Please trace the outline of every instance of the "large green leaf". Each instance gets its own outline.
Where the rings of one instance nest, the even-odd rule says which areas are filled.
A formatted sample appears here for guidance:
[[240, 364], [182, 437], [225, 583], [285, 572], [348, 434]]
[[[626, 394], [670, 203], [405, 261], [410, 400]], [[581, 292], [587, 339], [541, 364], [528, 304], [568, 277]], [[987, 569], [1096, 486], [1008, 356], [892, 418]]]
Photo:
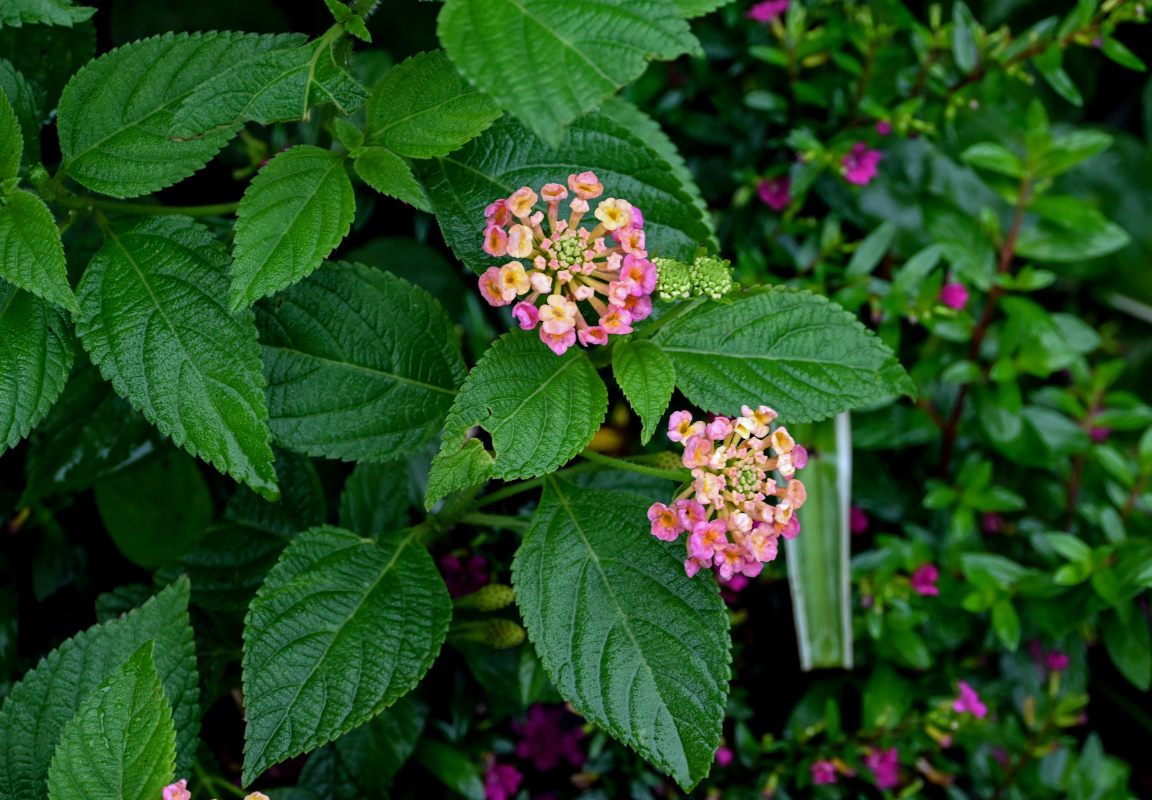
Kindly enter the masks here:
[[468, 83], [442, 51], [417, 54], [387, 72], [373, 88], [366, 107], [365, 134], [369, 142], [382, 145], [404, 157], [427, 158], [446, 154], [458, 148], [490, 126], [503, 112], [494, 100]]
[[67, 267], [59, 231], [50, 211], [41, 199], [27, 191], [18, 190], [0, 201], [0, 278], [74, 312], [80, 310], [67, 279]]
[[453, 340], [451, 323], [441, 306], [426, 292], [390, 274], [361, 265], [341, 263], [328, 265], [258, 308], [272, 429], [278, 442], [287, 448], [313, 455], [356, 460], [392, 460], [423, 446], [436, 433], [466, 372], [462, 357]]
[[[533, 334], [514, 332], [505, 335], [492, 345], [468, 376], [445, 423], [441, 449], [433, 463], [426, 502], [429, 507], [442, 495], [444, 489], [464, 488], [456, 481], [445, 482], [445, 476], [465, 467], [465, 475], [513, 479], [550, 473], [582, 451], [602, 424], [607, 411], [607, 389], [584, 353], [575, 347], [558, 357]], [[490, 434], [494, 450], [494, 456], [471, 444], [467, 431], [477, 424]]]
[[60, 308], [0, 280], [0, 454], [20, 441], [46, 415], [64, 387], [74, 359], [74, 342], [70, 324]]
[[142, 646], [131, 658], [85, 699], [64, 729], [48, 772], [48, 800], [156, 800], [174, 777], [175, 735], [171, 708], [166, 698], [152, 654], [153, 642]]
[[212, 499], [209, 489], [194, 460], [181, 451], [168, 445], [163, 453], [96, 483], [94, 497], [101, 520], [116, 545], [129, 560], [146, 569], [154, 569], [183, 555], [205, 534], [213, 514]]
[[378, 146], [366, 146], [357, 151], [354, 163], [355, 172], [364, 182], [380, 193], [393, 197], [426, 212], [433, 211], [422, 188], [405, 160], [387, 148]]
[[40, 162], [40, 117], [35, 95], [30, 84], [11, 62], [0, 58], [0, 93], [6, 96], [19, 123], [23, 148], [22, 163], [28, 165]]
[[545, 182], [564, 182], [569, 174], [592, 170], [605, 186], [605, 195], [626, 199], [643, 211], [648, 249], [663, 256], [689, 261], [700, 243], [709, 240], [713, 233], [672, 165], [622, 123], [602, 114], [590, 114], [574, 122], [564, 146], [554, 149], [511, 120], [502, 120], [452, 155], [415, 163], [415, 169], [431, 201], [446, 240], [460, 260], [479, 274], [495, 262], [481, 249], [481, 234], [484, 224], [484, 208], [495, 200], [506, 197], [525, 184], [538, 191]]
[[23, 152], [23, 134], [19, 120], [7, 92], [0, 91], [0, 179], [12, 178], [17, 175], [21, 163]]
[[230, 64], [229, 69], [204, 82], [183, 99], [171, 122], [171, 135], [185, 139], [232, 127], [246, 121], [254, 121], [262, 124], [308, 118], [310, 109], [315, 105], [332, 102], [343, 116], [350, 114], [362, 105], [367, 92], [337, 63], [331, 39], [324, 38], [298, 47], [270, 50], [261, 53], [244, 63]]
[[378, 543], [338, 528], [318, 527], [299, 535], [285, 551], [251, 604], [246, 622], [243, 667], [247, 724], [243, 783], [249, 783], [272, 764], [310, 750], [358, 726], [411, 690], [432, 664], [447, 633], [452, 603], [431, 557], [417, 539], [421, 528], [381, 536]]
[[446, 0], [438, 19], [438, 35], [445, 50], [462, 72], [473, 82], [523, 121], [536, 135], [556, 146], [561, 142], [565, 125], [597, 106], [616, 90], [640, 76], [650, 58], [670, 60], [684, 53], [700, 53], [700, 47], [673, 0], [590, 0], [578, 3], [561, 0]]
[[76, 325], [82, 343], [106, 379], [148, 419], [176, 443], [224, 472], [273, 498], [277, 496], [256, 336], [251, 311], [233, 315], [227, 311], [227, 255], [222, 245], [203, 227], [184, 217], [158, 217], [145, 220], [125, 231], [108, 230], [104, 245], [93, 258], [79, 286], [81, 310]]
[[41, 23], [51, 25], [69, 27], [89, 19], [94, 15], [96, 8], [87, 6], [74, 6], [70, 0], [6, 0], [0, 7], [0, 27], [10, 26], [19, 28], [26, 24]]
[[171, 136], [172, 119], [186, 98], [202, 84], [228, 69], [248, 63], [260, 53], [299, 42], [298, 36], [265, 36], [229, 32], [193, 33], [170, 33], [128, 44], [99, 57], [80, 70], [67, 84], [60, 99], [58, 126], [62, 155], [61, 172], [89, 188], [115, 197], [131, 197], [153, 192], [184, 179], [206, 164], [231, 137], [235, 128], [217, 129], [199, 137], [179, 141]]
[[632, 406], [640, 416], [643, 422], [642, 443], [647, 443], [652, 437], [660, 419], [667, 408], [675, 386], [675, 369], [670, 357], [657, 346], [645, 340], [619, 342], [613, 349], [612, 366], [614, 377]]
[[155, 639], [154, 656], [158, 673], [170, 704], [176, 731], [176, 764], [178, 773], [185, 774], [192, 768], [199, 731], [198, 689], [192, 631], [188, 619], [189, 582], [183, 577], [139, 608], [118, 619], [91, 628], [62, 643], [16, 684], [0, 709], [0, 799], [5, 800], [42, 800], [46, 797], [45, 778], [64, 727], [96, 688], [143, 645]]
[[890, 349], [852, 315], [823, 297], [806, 292], [768, 290], [738, 298], [730, 303], [709, 303], [673, 321], [660, 330], [653, 340], [671, 357], [676, 367], [677, 385], [692, 403], [713, 413], [736, 414], [742, 405], [770, 404], [787, 422], [817, 420], [898, 394], [914, 394], [916, 389]]
[[345, 169], [343, 156], [312, 146], [302, 145], [278, 154], [258, 172], [241, 200], [236, 223], [231, 301], [233, 310], [248, 306], [261, 297], [277, 292], [311, 273], [348, 233], [355, 211], [354, 191]]
[[730, 672], [730, 645], [727, 616], [714, 582], [707, 575], [693, 580], [684, 573], [682, 546], [665, 544], [652, 537], [646, 513], [649, 501], [636, 494], [581, 488], [553, 477], [548, 479], [542, 500], [513, 563], [513, 583], [528, 633], [560, 694], [579, 712], [654, 763], [688, 790], [708, 774], [718, 745]]
[[428, 710], [426, 705], [415, 700], [410, 693], [364, 724], [310, 755], [296, 786], [316, 800], [363, 800], [387, 796], [386, 790], [395, 775], [411, 755], [424, 728]]

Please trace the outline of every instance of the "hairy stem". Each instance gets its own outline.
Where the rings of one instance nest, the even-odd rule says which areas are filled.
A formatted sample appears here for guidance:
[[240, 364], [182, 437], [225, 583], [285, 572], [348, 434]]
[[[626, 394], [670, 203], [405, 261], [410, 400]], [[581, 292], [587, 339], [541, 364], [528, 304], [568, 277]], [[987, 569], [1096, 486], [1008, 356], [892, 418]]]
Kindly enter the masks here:
[[595, 451], [586, 449], [580, 455], [587, 460], [610, 468], [630, 471], [653, 477], [682, 482], [688, 477], [682, 470], [666, 470], [637, 463], [627, 460], [604, 455]]

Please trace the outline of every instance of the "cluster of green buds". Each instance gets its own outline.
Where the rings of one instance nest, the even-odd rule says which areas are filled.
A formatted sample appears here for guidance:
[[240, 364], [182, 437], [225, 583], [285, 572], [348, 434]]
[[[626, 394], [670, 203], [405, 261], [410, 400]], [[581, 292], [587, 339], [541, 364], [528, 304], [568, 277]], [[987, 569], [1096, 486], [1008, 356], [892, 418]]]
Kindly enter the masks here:
[[652, 259], [658, 270], [658, 278], [656, 290], [660, 298], [664, 300], [687, 299], [694, 296], [705, 296], [718, 299], [730, 292], [733, 287], [732, 274], [730, 261], [704, 255], [697, 257], [690, 265], [669, 258], [660, 258]]
[[[525, 639], [525, 631], [521, 625], [510, 619], [498, 617], [485, 620], [455, 621], [452, 626], [450, 636], [458, 641], [472, 641], [482, 643], [495, 649], [504, 649], [520, 645]], [[457, 610], [469, 609], [484, 613], [499, 611], [511, 605], [516, 600], [512, 587], [504, 584], [489, 584], [471, 594], [460, 597], [453, 602]]]

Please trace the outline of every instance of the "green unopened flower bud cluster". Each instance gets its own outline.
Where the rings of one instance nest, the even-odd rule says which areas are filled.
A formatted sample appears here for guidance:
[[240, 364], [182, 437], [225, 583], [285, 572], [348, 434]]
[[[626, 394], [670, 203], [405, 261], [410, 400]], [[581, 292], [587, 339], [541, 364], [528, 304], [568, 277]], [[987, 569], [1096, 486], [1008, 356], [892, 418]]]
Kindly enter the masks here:
[[708, 256], [699, 256], [689, 265], [672, 259], [656, 258], [652, 260], [658, 271], [658, 281], [656, 289], [660, 298], [665, 300], [686, 299], [695, 296], [705, 296], [718, 299], [730, 292], [733, 286], [730, 261]]

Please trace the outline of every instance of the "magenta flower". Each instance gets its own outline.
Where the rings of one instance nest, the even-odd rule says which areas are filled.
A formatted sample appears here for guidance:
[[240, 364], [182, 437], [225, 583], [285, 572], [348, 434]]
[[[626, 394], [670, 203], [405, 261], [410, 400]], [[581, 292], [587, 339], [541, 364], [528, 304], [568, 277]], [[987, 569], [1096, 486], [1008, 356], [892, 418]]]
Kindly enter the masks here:
[[739, 593], [743, 591], [748, 585], [751, 580], [742, 574], [736, 574], [725, 580], [717, 575], [717, 582], [720, 587], [721, 595], [725, 602], [731, 604], [736, 603], [739, 599]]
[[1069, 665], [1069, 658], [1067, 654], [1058, 650], [1051, 650], [1046, 654], [1045, 663], [1048, 669], [1054, 672], [1061, 672], [1067, 669]]
[[857, 506], [851, 506], [850, 511], [850, 521], [849, 525], [851, 534], [863, 534], [868, 530], [869, 524], [869, 517], [863, 509]]
[[[567, 187], [558, 183], [545, 184], [538, 194], [527, 185], [488, 206], [482, 248], [492, 257], [517, 259], [487, 269], [478, 282], [482, 297], [494, 307], [516, 303], [513, 314], [520, 328], [531, 330], [539, 326], [540, 339], [559, 355], [578, 342], [583, 347], [606, 343], [609, 336], [632, 333], [632, 324], [646, 318], [652, 311], [650, 296], [658, 280], [657, 269], [648, 257], [643, 215], [626, 200], [608, 197], [599, 201], [594, 211], [588, 202], [600, 197], [605, 189], [593, 172], [569, 175]], [[590, 211], [596, 223], [590, 230], [580, 225]], [[568, 199], [568, 212], [562, 219], [559, 205]], [[547, 212], [535, 209], [542, 199]]]
[[863, 142], [858, 142], [853, 146], [852, 150], [841, 159], [842, 173], [848, 182], [858, 185], [866, 185], [875, 177], [878, 164], [882, 158], [880, 151], [871, 149]]
[[454, 598], [473, 593], [489, 583], [491, 579], [487, 571], [487, 560], [480, 556], [472, 556], [467, 558], [451, 555], [445, 555], [440, 562], [441, 572], [450, 594]]
[[926, 564], [917, 568], [911, 575], [911, 583], [912, 589], [921, 595], [939, 595], [939, 590], [936, 584], [939, 577], [939, 570], [934, 564]]
[[873, 772], [877, 786], [882, 789], [894, 788], [899, 783], [898, 772], [898, 749], [894, 747], [887, 750], [872, 749], [865, 757], [864, 762], [867, 768]]
[[881, 120], [877, 122], [875, 129], [880, 136], [886, 136], [890, 134], [892, 130], [892, 126], [890, 122], [886, 120]]
[[1110, 437], [1112, 430], [1108, 428], [1100, 426], [1093, 426], [1090, 431], [1090, 436], [1093, 442], [1097, 443], [1101, 443], [1105, 441]]
[[827, 784], [833, 784], [837, 783], [837, 771], [834, 763], [827, 760], [818, 760], [813, 763], [810, 768], [814, 784], [818, 785]]
[[[688, 411], [673, 412], [669, 425], [669, 438], [684, 445], [682, 462], [694, 479], [669, 506], [655, 502], [648, 511], [653, 536], [668, 541], [675, 540], [681, 532], [689, 531], [685, 569], [690, 576], [714, 566], [723, 582], [740, 575], [749, 578], [759, 575], [765, 563], [777, 557], [780, 538], [791, 539], [801, 531], [796, 512], [807, 500], [804, 484], [793, 476], [808, 460], [807, 451], [795, 442], [785, 427], [770, 428], [777, 415], [771, 408], [742, 406], [742, 417], [713, 416], [708, 422], [694, 421]], [[776, 481], [773, 473], [786, 480]]]
[[187, 789], [187, 779], [182, 779], [165, 787], [162, 792], [162, 800], [190, 800], [191, 794]]
[[954, 702], [952, 706], [953, 710], [959, 713], [971, 713], [979, 719], [983, 719], [987, 714], [987, 706], [981, 701], [977, 691], [964, 681], [959, 681], [958, 684], [960, 695]]
[[775, 211], [781, 211], [791, 203], [790, 186], [790, 179], [786, 176], [777, 178], [761, 180], [758, 185], [758, 193], [761, 200]]
[[724, 768], [728, 766], [734, 759], [734, 753], [729, 747], [722, 746], [717, 749], [715, 756], [715, 762], [719, 767]]
[[744, 16], [749, 19], [765, 24], [769, 23], [787, 11], [789, 4], [789, 0], [766, 0], [752, 6]]
[[956, 310], [962, 310], [966, 305], [970, 296], [968, 291], [963, 284], [956, 282], [950, 282], [943, 286], [939, 296], [940, 302], [947, 306]]
[[523, 723], [513, 720], [511, 728], [522, 737], [517, 746], [516, 755], [532, 763], [537, 770], [544, 772], [555, 769], [563, 758], [576, 768], [584, 764], [585, 756], [580, 743], [584, 733], [576, 717], [561, 707], [547, 707], [541, 704], [535, 704], [529, 708]]
[[498, 763], [493, 758], [488, 764], [484, 778], [485, 800], [508, 800], [515, 795], [522, 780], [522, 774], [513, 766]]
[[981, 525], [984, 532], [990, 534], [998, 533], [1002, 528], [1003, 521], [999, 514], [992, 512], [988, 512], [983, 515], [981, 521]]

